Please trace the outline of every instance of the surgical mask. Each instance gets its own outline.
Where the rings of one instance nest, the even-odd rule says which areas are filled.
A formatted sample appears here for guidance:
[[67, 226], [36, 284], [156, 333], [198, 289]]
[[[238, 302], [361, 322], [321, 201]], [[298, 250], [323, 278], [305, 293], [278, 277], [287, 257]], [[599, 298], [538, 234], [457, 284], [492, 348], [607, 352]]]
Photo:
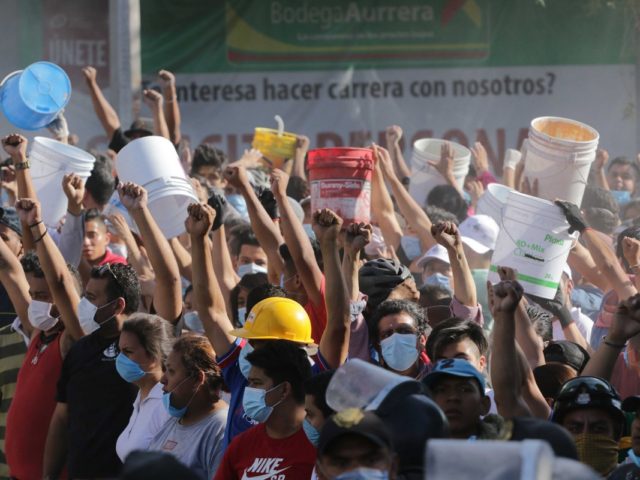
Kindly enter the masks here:
[[636, 466], [640, 468], [640, 460], [636, 454], [634, 453], [633, 449], [630, 449], [627, 451], [628, 457]]
[[624, 190], [610, 190], [611, 194], [619, 205], [622, 206], [630, 202], [631, 200], [631, 192]]
[[237, 316], [238, 320], [242, 326], [244, 326], [246, 318], [246, 307], [241, 307], [237, 309]]
[[265, 390], [251, 387], [245, 387], [243, 398], [243, 408], [247, 416], [258, 423], [262, 423], [266, 422], [272, 413], [275, 407], [281, 403], [281, 400], [271, 407], [266, 404], [266, 394], [278, 388], [281, 385], [279, 384], [269, 390]]
[[311, 240], [315, 240], [316, 238], [315, 232], [314, 232], [311, 224], [305, 224], [307, 223], [303, 224], [303, 227], [307, 235]]
[[145, 372], [138, 363], [131, 359], [121, 352], [120, 352], [116, 358], [116, 369], [119, 375], [126, 381], [130, 383], [137, 381], [144, 377], [148, 372]]
[[449, 277], [440, 273], [435, 273], [423, 279], [424, 281], [424, 285], [434, 285], [443, 287], [450, 292], [452, 292], [450, 281]]
[[317, 448], [319, 440], [320, 432], [305, 418], [303, 422], [303, 430], [309, 441], [313, 446]]
[[471, 205], [472, 201], [472, 198], [470, 194], [465, 190], [461, 193], [463, 193], [463, 198], [468, 206]]
[[579, 460], [592, 468], [601, 475], [605, 476], [611, 472], [617, 465], [618, 453], [618, 443], [608, 435], [601, 435], [582, 433], [573, 436], [574, 438]]
[[202, 323], [199, 318], [197, 311], [192, 311], [184, 314], [184, 322], [186, 327], [191, 331], [198, 333], [204, 333], [204, 328]]
[[258, 265], [254, 263], [248, 263], [250, 264], [245, 264], [238, 266], [237, 273], [240, 278], [244, 277], [246, 274], [263, 273], [267, 274], [267, 270], [265, 267]]
[[249, 373], [252, 367], [250, 363], [247, 359], [247, 355], [254, 351], [254, 350], [250, 343], [247, 342], [240, 352], [238, 360], [240, 370], [243, 376], [248, 380]]
[[401, 245], [403, 250], [405, 254], [409, 260], [413, 260], [421, 255], [422, 251], [419, 238], [415, 236], [402, 236], [401, 239]]
[[91, 334], [116, 316], [114, 315], [99, 323], [95, 322], [95, 316], [98, 310], [107, 306], [117, 301], [117, 299], [98, 308], [85, 297], [82, 297], [78, 306], [78, 316], [80, 325], [86, 335]]
[[242, 195], [238, 194], [231, 194], [226, 196], [226, 199], [231, 206], [239, 213], [242, 218], [248, 219], [249, 217], [247, 208], [246, 203]]
[[418, 358], [419, 353], [417, 347], [417, 338], [416, 334], [407, 334], [395, 333], [380, 342], [382, 356], [386, 365], [393, 370], [401, 372], [406, 370], [412, 366]]
[[280, 277], [280, 288], [284, 289], [285, 282], [290, 280], [294, 278], [296, 275], [295, 273], [293, 276], [285, 278], [284, 273], [282, 273]]
[[110, 243], [108, 249], [113, 253], [122, 257], [126, 259], [128, 255], [128, 250], [126, 245], [117, 243]]
[[388, 471], [384, 471], [376, 469], [361, 467], [356, 469], [345, 472], [335, 477], [334, 476], [334, 480], [388, 480], [389, 476]]
[[51, 316], [50, 312], [52, 307], [52, 303], [43, 302], [35, 300], [32, 300], [28, 307], [28, 319], [34, 328], [45, 331], [50, 329], [58, 323], [58, 319]]
[[163, 394], [162, 402], [165, 409], [170, 416], [177, 418], [181, 418], [185, 415], [190, 404], [198, 390], [196, 389], [190, 399], [184, 407], [180, 408], [174, 407], [171, 403], [171, 396], [172, 392], [182, 385], [190, 377], [187, 377], [184, 379], [170, 391]]

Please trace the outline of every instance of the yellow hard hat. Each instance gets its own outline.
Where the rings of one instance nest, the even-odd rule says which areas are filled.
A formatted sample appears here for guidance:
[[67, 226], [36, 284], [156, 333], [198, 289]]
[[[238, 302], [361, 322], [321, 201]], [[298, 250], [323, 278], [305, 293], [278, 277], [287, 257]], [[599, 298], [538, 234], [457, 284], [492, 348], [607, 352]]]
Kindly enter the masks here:
[[311, 323], [308, 314], [298, 302], [287, 298], [279, 297], [269, 297], [256, 304], [250, 312], [242, 328], [232, 330], [228, 333], [237, 337], [249, 339], [278, 340], [285, 340], [313, 346], [314, 341], [311, 335]]

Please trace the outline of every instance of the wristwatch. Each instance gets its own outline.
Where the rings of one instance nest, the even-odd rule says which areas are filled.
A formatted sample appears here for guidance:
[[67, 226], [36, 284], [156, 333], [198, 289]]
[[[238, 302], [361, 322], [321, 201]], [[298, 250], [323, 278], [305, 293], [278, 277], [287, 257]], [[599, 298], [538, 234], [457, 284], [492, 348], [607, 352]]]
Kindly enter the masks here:
[[18, 170], [23, 170], [28, 169], [30, 168], [30, 164], [29, 160], [25, 160], [27, 161], [16, 163], [15, 165], [15, 169]]

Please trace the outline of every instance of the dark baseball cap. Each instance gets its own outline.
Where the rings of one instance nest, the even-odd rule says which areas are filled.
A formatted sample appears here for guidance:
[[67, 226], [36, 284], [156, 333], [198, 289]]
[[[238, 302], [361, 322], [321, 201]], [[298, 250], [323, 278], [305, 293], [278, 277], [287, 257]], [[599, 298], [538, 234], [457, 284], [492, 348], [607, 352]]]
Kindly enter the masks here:
[[424, 377], [423, 384], [429, 388], [433, 387], [433, 384], [443, 377], [448, 376], [467, 378], [472, 378], [476, 380], [481, 388], [481, 392], [484, 394], [486, 383], [483, 376], [471, 363], [463, 359], [456, 358], [450, 359], [441, 360], [436, 364], [431, 373]]
[[636, 395], [625, 398], [622, 403], [621, 408], [626, 412], [630, 412], [634, 413], [640, 410], [640, 396]]
[[20, 221], [17, 213], [15, 208], [11, 207], [2, 207], [0, 210], [0, 224], [5, 226], [11, 229], [17, 233], [22, 238], [22, 230]]
[[359, 269], [359, 281], [360, 291], [364, 294], [368, 296], [368, 303], [371, 309], [375, 308], [387, 298], [393, 289], [412, 276], [409, 269], [401, 263], [395, 260], [379, 258], [367, 262]]
[[327, 421], [323, 427], [319, 438], [318, 449], [318, 455], [322, 455], [327, 448], [334, 442], [340, 438], [347, 435], [356, 435], [365, 438], [373, 443], [377, 446], [393, 450], [391, 435], [384, 423], [375, 413], [354, 408], [351, 408], [332, 415]]
[[131, 137], [135, 135], [140, 136], [149, 136], [153, 135], [153, 119], [145, 117], [140, 117], [133, 122], [128, 130], [124, 132], [124, 136]]
[[580, 373], [586, 365], [590, 357], [587, 351], [579, 345], [573, 342], [565, 340], [558, 341], [551, 341], [543, 351], [545, 363], [554, 362], [565, 364], [575, 369], [580, 375]]

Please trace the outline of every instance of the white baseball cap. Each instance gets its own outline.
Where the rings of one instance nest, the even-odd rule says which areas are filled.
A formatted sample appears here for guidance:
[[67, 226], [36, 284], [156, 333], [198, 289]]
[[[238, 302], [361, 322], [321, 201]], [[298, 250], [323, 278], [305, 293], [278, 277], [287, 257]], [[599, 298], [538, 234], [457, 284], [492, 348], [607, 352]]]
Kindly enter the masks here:
[[484, 254], [491, 250], [495, 249], [500, 226], [489, 216], [480, 214], [469, 217], [459, 225], [459, 231], [463, 242], [476, 253], [480, 254]]
[[450, 264], [449, 256], [446, 249], [442, 245], [438, 244], [429, 249], [418, 261], [417, 264], [418, 268], [424, 268], [424, 267], [428, 261], [435, 259], [445, 262], [446, 264]]

